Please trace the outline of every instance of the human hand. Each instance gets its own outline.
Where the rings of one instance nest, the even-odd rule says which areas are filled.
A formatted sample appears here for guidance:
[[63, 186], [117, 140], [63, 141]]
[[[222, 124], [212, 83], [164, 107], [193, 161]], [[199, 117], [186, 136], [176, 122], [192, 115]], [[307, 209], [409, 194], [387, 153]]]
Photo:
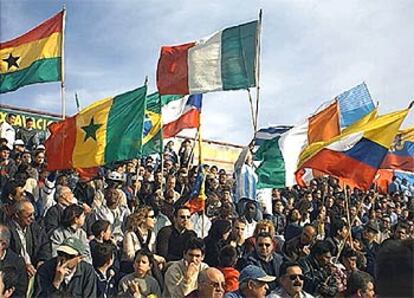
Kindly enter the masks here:
[[30, 279], [31, 278], [37, 273], [35, 272], [37, 272], [35, 268], [32, 264], [26, 264], [26, 271]]
[[141, 291], [140, 287], [138, 283], [133, 281], [128, 281], [127, 285], [128, 287], [128, 291], [135, 297], [139, 297], [141, 295]]
[[196, 276], [198, 276], [199, 266], [196, 264], [192, 262], [190, 263], [189, 263], [187, 267], [187, 271], [185, 275], [185, 279], [188, 280], [189, 280], [195, 277]]
[[63, 281], [66, 275], [70, 274], [71, 271], [69, 267], [69, 262], [72, 260], [59, 260], [55, 270], [55, 273], [54, 278], [52, 283], [53, 285], [56, 289], [59, 289], [60, 285]]

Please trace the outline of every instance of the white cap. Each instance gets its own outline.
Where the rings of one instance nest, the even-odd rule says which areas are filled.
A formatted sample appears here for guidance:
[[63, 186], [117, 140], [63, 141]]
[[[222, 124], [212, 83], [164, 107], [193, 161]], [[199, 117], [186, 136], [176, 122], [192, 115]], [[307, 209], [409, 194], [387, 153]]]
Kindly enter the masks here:
[[18, 139], [14, 141], [13, 145], [16, 146], [17, 145], [24, 146], [24, 141], [20, 139]]

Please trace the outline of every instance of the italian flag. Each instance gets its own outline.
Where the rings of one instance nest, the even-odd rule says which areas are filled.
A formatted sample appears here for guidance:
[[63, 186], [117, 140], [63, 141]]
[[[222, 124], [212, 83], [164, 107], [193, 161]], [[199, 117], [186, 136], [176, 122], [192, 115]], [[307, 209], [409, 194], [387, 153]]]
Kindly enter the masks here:
[[63, 32], [64, 10], [36, 27], [30, 31], [12, 40], [0, 43], [0, 93], [4, 93], [17, 90], [21, 87], [32, 84], [59, 81], [62, 79], [62, 71], [61, 66], [62, 48]]
[[138, 157], [141, 153], [146, 95], [147, 87], [145, 86], [113, 97], [109, 97], [98, 101], [87, 107], [74, 116], [68, 118], [60, 122], [52, 123], [49, 127], [51, 134], [45, 143], [48, 166], [48, 170], [58, 170], [74, 168], [90, 168], [112, 163], [118, 161], [127, 160]]
[[228, 28], [213, 34], [209, 37], [198, 41], [175, 46], [162, 46], [157, 71], [157, 87], [161, 95], [188, 94], [193, 94], [224, 90], [234, 90], [250, 88], [256, 86], [256, 68], [257, 62], [256, 55], [258, 40], [258, 20]]

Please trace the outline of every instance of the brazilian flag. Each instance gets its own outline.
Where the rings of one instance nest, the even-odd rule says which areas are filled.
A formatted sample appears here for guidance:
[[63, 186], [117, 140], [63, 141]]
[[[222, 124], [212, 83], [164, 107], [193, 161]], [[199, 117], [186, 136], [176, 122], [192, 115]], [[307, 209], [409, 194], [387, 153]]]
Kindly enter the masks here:
[[143, 143], [142, 152], [142, 156], [148, 156], [148, 155], [160, 153], [162, 149], [162, 134], [161, 111], [161, 100], [158, 91], [147, 96], [146, 101], [146, 105], [144, 121], [143, 130], [143, 134], [142, 145]]

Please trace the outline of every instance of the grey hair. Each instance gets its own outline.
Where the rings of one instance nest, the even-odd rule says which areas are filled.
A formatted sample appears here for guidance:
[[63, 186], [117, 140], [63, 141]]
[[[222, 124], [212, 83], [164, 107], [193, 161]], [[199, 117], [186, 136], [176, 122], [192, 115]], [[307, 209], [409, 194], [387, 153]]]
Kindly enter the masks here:
[[2, 241], [6, 243], [7, 247], [8, 248], [10, 244], [11, 235], [10, 231], [8, 227], [2, 224], [0, 224], [0, 241]]
[[62, 194], [65, 189], [68, 188], [67, 186], [57, 185], [56, 188], [54, 195], [54, 200], [57, 202], [59, 198]]
[[16, 213], [21, 213], [24, 209], [25, 204], [29, 203], [30, 204], [33, 206], [33, 205], [29, 200], [25, 199], [23, 200], [17, 201], [14, 206], [14, 209]]

